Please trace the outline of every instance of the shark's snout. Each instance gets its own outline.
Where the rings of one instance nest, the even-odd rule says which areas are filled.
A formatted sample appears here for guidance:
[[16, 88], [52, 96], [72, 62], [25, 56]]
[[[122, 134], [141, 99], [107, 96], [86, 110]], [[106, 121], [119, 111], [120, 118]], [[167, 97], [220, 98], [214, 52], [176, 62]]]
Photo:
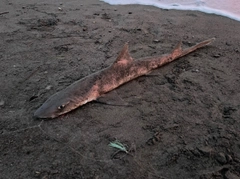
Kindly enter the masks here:
[[39, 107], [35, 112], [34, 115], [35, 118], [45, 119], [48, 118], [54, 118], [54, 115], [52, 114], [47, 110], [46, 110], [44, 106]]
[[39, 108], [35, 111], [34, 116], [36, 118], [46, 118], [46, 114], [45, 116], [44, 114], [40, 108]]

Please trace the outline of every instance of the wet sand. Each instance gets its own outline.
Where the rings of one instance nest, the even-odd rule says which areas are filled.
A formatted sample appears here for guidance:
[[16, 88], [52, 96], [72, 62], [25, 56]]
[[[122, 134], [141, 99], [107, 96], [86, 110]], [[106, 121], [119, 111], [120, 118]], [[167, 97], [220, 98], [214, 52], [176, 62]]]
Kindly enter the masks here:
[[[128, 6], [111, 6], [100, 1], [92, 0], [80, 3], [76, 1], [67, 1], [60, 3], [45, 1], [34, 1], [25, 0], [14, 2], [0, 2], [0, 71], [0, 106], [1, 114], [0, 127], [1, 131], [0, 140], [0, 173], [2, 178], [88, 178], [103, 179], [114, 178], [118, 179], [175, 178], [239, 178], [240, 144], [240, 102], [239, 80], [240, 76], [240, 23], [224, 17], [189, 11], [168, 11], [149, 6], [132, 5]], [[33, 113], [48, 97], [81, 78], [111, 65], [114, 61], [125, 42], [129, 42], [129, 49], [133, 58], [137, 60], [147, 56], [156, 56], [171, 52], [178, 42], [182, 41], [185, 48], [212, 37], [216, 38], [215, 42], [210, 45], [159, 69], [155, 70], [150, 75], [141, 77], [126, 84], [115, 90], [118, 97], [132, 106], [119, 106], [105, 105], [93, 102], [81, 107], [76, 110], [53, 120], [41, 120], [33, 118]], [[111, 148], [107, 145], [116, 139], [125, 144], [130, 154], [116, 153], [116, 149]]]

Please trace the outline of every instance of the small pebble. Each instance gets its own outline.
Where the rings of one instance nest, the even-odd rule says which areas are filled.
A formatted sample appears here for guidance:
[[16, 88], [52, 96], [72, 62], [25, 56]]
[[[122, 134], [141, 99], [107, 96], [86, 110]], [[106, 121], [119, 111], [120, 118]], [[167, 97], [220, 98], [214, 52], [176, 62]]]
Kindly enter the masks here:
[[53, 86], [49, 85], [44, 89], [49, 90], [53, 88], [51, 87]]
[[193, 69], [192, 72], [199, 73], [200, 70], [198, 69]]
[[218, 58], [222, 55], [219, 54], [215, 54], [214, 56], [213, 54], [213, 57]]
[[210, 156], [213, 152], [213, 149], [210, 147], [206, 146], [204, 147], [198, 148], [199, 151], [205, 155], [206, 155]]
[[158, 43], [161, 41], [157, 39], [154, 39], [153, 42]]
[[227, 162], [227, 160], [225, 154], [222, 152], [218, 153], [216, 156], [216, 160], [221, 164], [226, 164]]

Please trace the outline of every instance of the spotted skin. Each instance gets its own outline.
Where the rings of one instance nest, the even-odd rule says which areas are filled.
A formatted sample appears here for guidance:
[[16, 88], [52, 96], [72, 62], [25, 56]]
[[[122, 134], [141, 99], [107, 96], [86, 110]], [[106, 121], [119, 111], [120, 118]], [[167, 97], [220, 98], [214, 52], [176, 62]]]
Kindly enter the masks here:
[[128, 48], [128, 44], [125, 44], [122, 50], [114, 63], [109, 67], [85, 77], [73, 83], [73, 84], [51, 96], [43, 105], [38, 108], [34, 114], [35, 117], [40, 118], [55, 118], [61, 115], [71, 111], [91, 101], [95, 100], [99, 97], [108, 92], [113, 90], [121, 85], [134, 79], [140, 76], [147, 74], [153, 70], [173, 61], [194, 51], [199, 48], [203, 47], [211, 43], [215, 39], [214, 38], [201, 42], [196, 45], [183, 50], [181, 47], [181, 43], [169, 54], [164, 55], [159, 57], [152, 57], [146, 58], [142, 60], [135, 60], [129, 55]]

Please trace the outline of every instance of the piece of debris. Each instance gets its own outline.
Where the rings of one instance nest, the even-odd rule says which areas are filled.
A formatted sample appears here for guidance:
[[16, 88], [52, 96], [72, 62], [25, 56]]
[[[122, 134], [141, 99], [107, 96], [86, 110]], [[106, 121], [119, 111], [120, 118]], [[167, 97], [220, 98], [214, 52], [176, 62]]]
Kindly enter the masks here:
[[0, 15], [6, 14], [10, 13], [7, 11], [5, 12], [0, 12]]
[[124, 153], [128, 153], [128, 151], [125, 146], [125, 145], [120, 142], [117, 140], [113, 141], [115, 142], [110, 142], [109, 146], [120, 150], [121, 151], [126, 152]]

